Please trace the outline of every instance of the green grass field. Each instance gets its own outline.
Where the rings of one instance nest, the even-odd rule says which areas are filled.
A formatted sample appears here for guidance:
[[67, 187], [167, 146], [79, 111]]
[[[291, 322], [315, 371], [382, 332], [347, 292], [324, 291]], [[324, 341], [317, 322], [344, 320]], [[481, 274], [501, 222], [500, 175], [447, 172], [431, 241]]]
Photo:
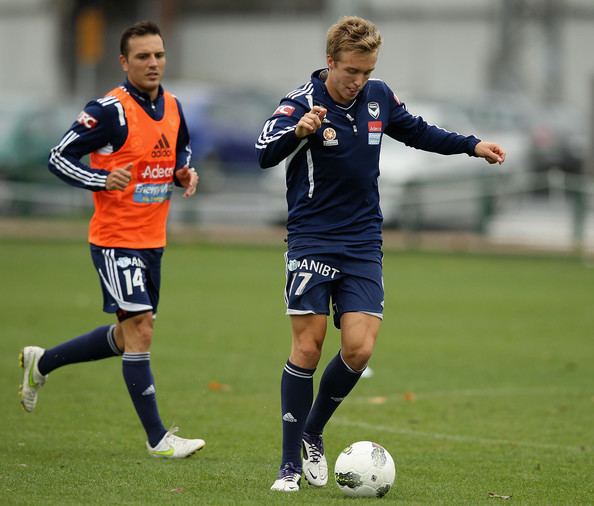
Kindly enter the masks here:
[[[0, 248], [0, 324], [1, 417], [0, 504], [213, 504], [355, 504], [336, 488], [332, 479], [325, 489], [304, 488], [294, 496], [269, 492], [279, 462], [280, 432], [279, 379], [288, 354], [290, 333], [283, 302], [283, 250], [279, 248], [172, 244], [165, 255], [162, 296], [152, 357], [161, 414], [166, 425], [180, 425], [180, 434], [205, 438], [208, 446], [195, 457], [182, 461], [151, 460], [144, 450], [144, 435], [132, 409], [122, 377], [120, 359], [71, 366], [52, 372], [35, 412], [27, 415], [18, 404], [17, 387], [21, 379], [16, 357], [21, 346], [35, 344], [47, 347], [110, 321], [100, 310], [100, 292], [86, 244], [77, 242], [2, 240]], [[375, 376], [361, 381], [325, 430], [327, 453], [331, 467], [341, 449], [353, 441], [369, 439], [384, 445], [394, 456], [398, 469], [396, 486], [381, 503], [424, 504], [592, 504], [594, 500], [594, 269], [576, 259], [395, 252], [385, 254], [386, 311], [378, 345], [371, 363]], [[323, 363], [338, 350], [338, 335], [333, 328], [327, 337]], [[513, 496], [509, 501], [488, 495]]]

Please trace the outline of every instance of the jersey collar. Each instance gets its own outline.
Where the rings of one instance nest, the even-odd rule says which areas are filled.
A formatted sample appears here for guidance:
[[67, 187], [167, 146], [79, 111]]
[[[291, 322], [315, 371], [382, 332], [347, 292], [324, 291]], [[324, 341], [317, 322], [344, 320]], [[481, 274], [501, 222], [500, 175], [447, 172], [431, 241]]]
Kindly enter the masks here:
[[[126, 89], [138, 102], [147, 104], [151, 104], [151, 101], [149, 95], [143, 92], [142, 92], [132, 85], [128, 79], [126, 79], [123, 84]], [[156, 103], [163, 96], [164, 90], [162, 86], [163, 85], [159, 85], [158, 94], [154, 102]]]

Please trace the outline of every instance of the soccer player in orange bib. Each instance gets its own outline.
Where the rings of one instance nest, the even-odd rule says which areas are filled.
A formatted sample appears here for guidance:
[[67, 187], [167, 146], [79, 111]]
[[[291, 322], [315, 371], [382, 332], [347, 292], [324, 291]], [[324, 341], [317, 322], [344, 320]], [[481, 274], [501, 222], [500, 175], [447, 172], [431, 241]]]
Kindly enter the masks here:
[[[183, 186], [185, 199], [195, 194], [199, 176], [189, 165], [191, 156], [190, 141], [181, 105], [178, 100], [160, 86], [166, 61], [163, 39], [159, 27], [151, 21], [141, 21], [123, 31], [120, 44], [120, 64], [127, 77], [123, 84], [107, 93], [103, 98], [89, 102], [57, 146], [51, 150], [48, 166], [51, 172], [71, 185], [93, 191], [95, 210], [88, 229], [91, 255], [98, 274], [103, 294], [103, 311], [116, 314], [116, 323], [99, 327], [47, 350], [37, 346], [25, 346], [20, 355], [20, 364], [25, 372], [20, 392], [22, 405], [29, 413], [35, 408], [39, 390], [45, 383], [49, 373], [62, 366], [121, 355], [123, 375], [134, 406], [147, 435], [147, 450], [152, 457], [183, 458], [193, 454], [206, 444], [203, 439], [186, 439], [175, 435], [176, 429], [167, 430], [162, 423], [157, 406], [155, 385], [150, 366], [150, 347], [153, 336], [153, 323], [159, 300], [161, 258], [166, 244], [166, 223], [173, 186]], [[90, 153], [90, 166], [81, 162], [81, 158]]]

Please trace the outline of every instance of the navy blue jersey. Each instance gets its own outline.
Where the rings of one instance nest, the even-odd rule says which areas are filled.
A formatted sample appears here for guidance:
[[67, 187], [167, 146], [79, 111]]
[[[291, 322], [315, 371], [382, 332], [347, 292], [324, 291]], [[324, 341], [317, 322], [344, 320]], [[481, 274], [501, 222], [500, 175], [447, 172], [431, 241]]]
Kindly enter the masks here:
[[[365, 244], [381, 244], [381, 227], [383, 219], [380, 208], [378, 184], [381, 141], [384, 133], [412, 147], [446, 155], [465, 153], [473, 157], [478, 138], [450, 132], [429, 124], [421, 117], [410, 114], [388, 86], [382, 80], [370, 79], [350, 106], [336, 104], [328, 93], [323, 80], [325, 69], [314, 72], [308, 82], [282, 99], [278, 108], [266, 122], [255, 146], [261, 167], [268, 168], [284, 162], [286, 173], [288, 212], [287, 228], [289, 248], [330, 252]], [[327, 115], [318, 131], [302, 139], [296, 138], [295, 129], [300, 117], [312, 109], [315, 104], [327, 108]]]
[[[51, 149], [48, 165], [49, 170], [57, 176], [73, 186], [94, 191], [104, 190], [109, 171], [91, 167], [80, 160], [85, 156], [95, 151], [104, 154], [115, 152], [123, 146], [128, 135], [128, 128], [123, 106], [116, 97], [107, 96], [88, 103], [57, 146]], [[163, 117], [164, 111], [163, 89], [160, 87], [158, 96], [155, 101], [151, 101], [148, 96], [135, 88], [127, 80], [121, 85], [142, 107], [151, 118], [159, 120]], [[176, 167], [190, 166], [191, 155], [190, 140], [180, 101], [176, 99], [180, 116], [180, 125], [177, 142]]]

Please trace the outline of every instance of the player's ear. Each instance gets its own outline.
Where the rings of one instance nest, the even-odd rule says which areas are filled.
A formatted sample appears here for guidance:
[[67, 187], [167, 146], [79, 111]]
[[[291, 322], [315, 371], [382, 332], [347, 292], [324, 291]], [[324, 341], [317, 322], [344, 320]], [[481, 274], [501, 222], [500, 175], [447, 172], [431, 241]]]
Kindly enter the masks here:
[[331, 55], [327, 55], [327, 65], [329, 69], [332, 69], [334, 66], [334, 60]]
[[120, 64], [124, 72], [127, 72], [128, 70], [128, 64], [127, 59], [124, 55], [120, 54], [119, 59]]

